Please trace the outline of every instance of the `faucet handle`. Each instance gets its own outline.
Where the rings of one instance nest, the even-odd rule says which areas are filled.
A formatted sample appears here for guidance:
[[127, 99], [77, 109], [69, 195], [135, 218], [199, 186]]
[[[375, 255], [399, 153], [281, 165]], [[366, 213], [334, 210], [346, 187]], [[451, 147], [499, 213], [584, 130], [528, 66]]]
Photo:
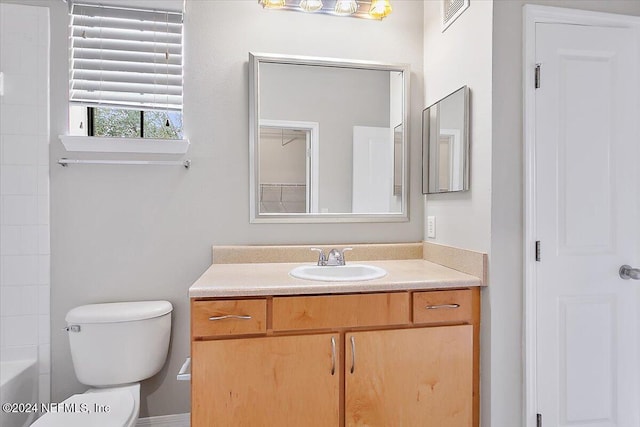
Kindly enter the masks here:
[[318, 248], [313, 247], [309, 249], [312, 251], [315, 251], [319, 253], [318, 261], [317, 264], [318, 266], [322, 266], [326, 265], [326, 262], [327, 260], [323, 250], [324, 249]]
[[346, 264], [345, 254], [343, 254], [347, 251], [351, 251], [354, 249], [351, 247], [345, 247], [340, 251], [342, 256], [342, 263], [343, 265]]

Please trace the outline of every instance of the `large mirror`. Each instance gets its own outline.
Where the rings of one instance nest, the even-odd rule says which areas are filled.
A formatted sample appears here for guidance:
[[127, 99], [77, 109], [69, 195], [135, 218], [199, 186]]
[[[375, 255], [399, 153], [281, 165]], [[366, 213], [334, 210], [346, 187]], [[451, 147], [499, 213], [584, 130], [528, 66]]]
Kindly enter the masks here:
[[250, 205], [252, 222], [372, 222], [407, 221], [407, 100], [409, 72], [405, 65], [306, 57], [250, 53]]
[[446, 97], [427, 108], [423, 112], [423, 194], [465, 191], [469, 189], [469, 154], [468, 131], [469, 92], [468, 87], [464, 86]]

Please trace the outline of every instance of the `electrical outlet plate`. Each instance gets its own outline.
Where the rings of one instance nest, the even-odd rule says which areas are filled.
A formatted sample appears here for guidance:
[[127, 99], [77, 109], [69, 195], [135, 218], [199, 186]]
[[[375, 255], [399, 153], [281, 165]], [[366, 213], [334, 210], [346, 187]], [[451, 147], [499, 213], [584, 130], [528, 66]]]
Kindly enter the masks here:
[[435, 216], [428, 216], [427, 219], [427, 237], [430, 238], [435, 238], [436, 228], [436, 223]]

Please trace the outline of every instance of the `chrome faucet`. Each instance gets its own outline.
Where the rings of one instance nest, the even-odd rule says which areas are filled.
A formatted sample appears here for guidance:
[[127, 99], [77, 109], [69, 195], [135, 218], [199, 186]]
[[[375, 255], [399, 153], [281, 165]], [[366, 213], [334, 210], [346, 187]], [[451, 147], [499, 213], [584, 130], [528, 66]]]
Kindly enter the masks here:
[[328, 255], [325, 255], [323, 250], [320, 248], [311, 248], [311, 251], [315, 251], [319, 252], [319, 256], [317, 264], [319, 266], [342, 266], [346, 264], [344, 252], [352, 250], [354, 248], [348, 247], [341, 250], [337, 249], [331, 249]]
[[319, 255], [317, 263], [318, 266], [326, 266], [327, 264], [326, 256], [325, 255], [323, 249], [319, 248], [312, 247], [310, 250], [312, 251], [316, 251], [320, 254]]

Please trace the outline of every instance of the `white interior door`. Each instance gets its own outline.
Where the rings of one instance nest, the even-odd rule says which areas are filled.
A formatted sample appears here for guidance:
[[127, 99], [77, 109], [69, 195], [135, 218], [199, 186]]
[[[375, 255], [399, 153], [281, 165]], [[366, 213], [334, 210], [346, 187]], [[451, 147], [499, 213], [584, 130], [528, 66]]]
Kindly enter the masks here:
[[394, 145], [393, 128], [375, 127], [353, 126], [353, 168], [352, 213], [386, 213], [393, 212], [395, 197], [393, 193], [394, 178], [393, 173]]
[[637, 33], [631, 29], [537, 23], [535, 43], [536, 62], [541, 64], [540, 88], [535, 91], [535, 224], [541, 259], [535, 266], [536, 340], [536, 376], [537, 404], [544, 426], [601, 427], [640, 427], [640, 281], [620, 279], [618, 270], [624, 263], [640, 268], [640, 189], [639, 78]]

